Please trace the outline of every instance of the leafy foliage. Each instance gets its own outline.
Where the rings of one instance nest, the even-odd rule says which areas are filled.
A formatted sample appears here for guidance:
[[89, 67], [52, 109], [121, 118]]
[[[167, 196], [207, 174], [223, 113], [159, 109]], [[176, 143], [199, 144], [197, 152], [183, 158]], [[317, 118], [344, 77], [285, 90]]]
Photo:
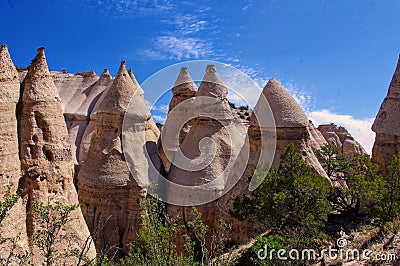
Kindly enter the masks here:
[[[241, 219], [250, 219], [255, 220], [264, 225], [266, 229], [272, 229], [277, 232], [293, 233], [304, 236], [311, 235], [316, 236], [321, 235], [320, 229], [325, 223], [331, 210], [331, 206], [327, 198], [331, 191], [331, 187], [327, 179], [323, 178], [311, 168], [307, 164], [302, 158], [297, 148], [292, 143], [284, 149], [281, 155], [281, 163], [279, 167], [268, 172], [260, 187], [253, 191], [251, 197], [234, 197], [234, 210], [231, 214]], [[255, 170], [256, 175], [266, 175], [260, 168], [263, 169], [263, 165], [259, 165]]]
[[127, 259], [122, 263], [125, 265], [174, 265], [184, 265], [184, 260], [176, 253], [175, 239], [181, 227], [179, 226], [165, 214], [165, 205], [160, 201], [150, 196], [147, 200], [142, 200], [140, 204], [142, 209], [143, 227], [138, 232], [138, 241], [130, 243], [131, 250]]
[[[7, 238], [0, 235], [0, 265], [8, 265], [12, 264], [19, 265], [25, 265], [29, 263], [27, 261], [30, 255], [29, 251], [21, 252], [17, 252], [16, 247], [17, 249], [17, 244], [20, 240], [20, 236], [18, 235], [14, 238]], [[8, 216], [11, 209], [13, 207], [20, 197], [18, 194], [11, 194], [11, 185], [8, 185], [4, 195], [3, 194], [3, 199], [0, 203], [0, 228], [4, 219]]]
[[58, 202], [54, 204], [49, 204], [45, 205], [41, 203], [35, 202], [33, 204], [33, 208], [39, 228], [32, 237], [34, 243], [42, 253], [44, 258], [43, 265], [55, 265], [58, 260], [61, 259], [74, 256], [79, 253], [73, 249], [62, 252], [55, 246], [58, 242], [72, 236], [61, 236], [60, 231], [71, 218], [69, 214], [80, 206], [76, 204], [68, 206]]
[[400, 156], [395, 156], [392, 160], [387, 167], [386, 175], [381, 178], [381, 185], [379, 188], [379, 195], [374, 202], [375, 204], [369, 208], [372, 217], [377, 219], [379, 224], [384, 224], [389, 222], [394, 225], [398, 224], [398, 220], [400, 217]]
[[0, 202], [0, 227], [2, 222], [8, 215], [9, 210], [13, 207], [18, 200], [19, 199], [19, 195], [17, 194], [11, 194], [11, 185], [8, 185], [5, 193], [3, 197], [3, 201]]

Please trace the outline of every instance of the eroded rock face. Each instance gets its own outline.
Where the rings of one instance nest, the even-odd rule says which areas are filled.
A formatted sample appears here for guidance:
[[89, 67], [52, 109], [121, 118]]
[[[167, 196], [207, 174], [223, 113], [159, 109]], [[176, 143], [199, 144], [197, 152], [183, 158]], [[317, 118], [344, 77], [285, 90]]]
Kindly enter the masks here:
[[383, 102], [372, 126], [372, 130], [376, 133], [375, 141], [372, 152], [372, 161], [376, 163], [384, 170], [388, 163], [392, 160], [393, 156], [400, 154], [400, 56], [389, 87], [388, 92]]
[[[172, 89], [173, 96], [169, 105], [169, 109], [168, 113], [170, 122], [167, 128], [164, 127], [164, 130], [170, 130], [171, 127], [176, 126], [182, 126], [179, 134], [179, 144], [183, 144], [182, 143], [191, 128], [191, 123], [190, 121], [184, 124], [183, 126], [177, 123], [180, 117], [184, 117], [187, 116], [186, 112], [186, 108], [181, 108], [175, 109], [173, 113], [170, 113], [172, 109], [181, 103], [195, 96], [198, 89], [196, 85], [192, 79], [186, 67], [183, 67]], [[166, 173], [169, 173], [171, 164], [169, 157], [173, 158], [173, 154], [175, 153], [179, 146], [165, 145], [168, 149], [166, 152], [170, 155], [168, 156], [166, 155], [163, 149], [161, 140], [160, 139], [158, 149], [163, 162]]]
[[[123, 123], [125, 112], [134, 120], [133, 127], [124, 128], [129, 132], [137, 130], [151, 137], [153, 128], [148, 126], [151, 120], [149, 111], [143, 97], [142, 90], [127, 71], [124, 60], [111, 86], [107, 91], [96, 112], [94, 131], [87, 156], [78, 177], [79, 198], [86, 221], [95, 238], [96, 248], [99, 254], [108, 254], [111, 259], [127, 254], [129, 249], [127, 244], [137, 238], [136, 234], [141, 224], [139, 200], [146, 198], [146, 189], [139, 186], [137, 178], [146, 179], [142, 176], [147, 174], [144, 169], [149, 167], [142, 158], [143, 150], [146, 145], [151, 146], [152, 141], [144, 138], [131, 144], [137, 153], [137, 158], [125, 157], [122, 144], [123, 132]], [[131, 98], [138, 111], [136, 117], [127, 109]], [[132, 176], [126, 160], [130, 162], [132, 173], [139, 176]], [[156, 142], [152, 145], [156, 147]]]
[[[193, 108], [196, 118], [192, 120], [190, 130], [180, 146], [180, 152], [175, 155], [169, 174], [168, 179], [177, 184], [189, 186], [195, 189], [190, 193], [180, 193], [168, 190], [168, 198], [173, 201], [178, 200], [187, 204], [192, 200], [202, 198], [206, 203], [196, 206], [202, 214], [203, 223], [207, 225], [209, 230], [206, 237], [206, 246], [210, 247], [212, 239], [218, 229], [218, 219], [222, 217], [218, 204], [218, 200], [213, 200], [211, 196], [222, 195], [229, 175], [226, 171], [231, 169], [245, 140], [246, 129], [234, 110], [230, 107], [226, 98], [227, 90], [218, 76], [214, 65], [209, 65], [195, 97], [189, 100], [184, 108]], [[180, 224], [194, 219], [191, 207], [185, 207], [171, 204], [167, 206], [169, 215], [179, 219]], [[188, 163], [183, 156], [187, 157]], [[212, 181], [214, 185], [204, 186], [211, 184]]]
[[[0, 196], [2, 200], [9, 184], [10, 186], [10, 192], [16, 194], [21, 176], [21, 163], [19, 157], [18, 137], [17, 128], [16, 108], [20, 93], [20, 85], [18, 73], [11, 59], [6, 45], [2, 45], [0, 52], [0, 142]], [[26, 232], [26, 207], [23, 199], [19, 199], [10, 211], [8, 216], [2, 222], [2, 227], [0, 227], [1, 236], [7, 238], [16, 238], [20, 232]], [[22, 233], [18, 243], [17, 252], [21, 253], [25, 250], [29, 250], [28, 239], [26, 234]], [[3, 252], [7, 252], [7, 249], [2, 249]]]
[[309, 122], [308, 130], [310, 135], [311, 145], [312, 149], [316, 150], [317, 149], [322, 149], [320, 148], [328, 143], [320, 131], [316, 128], [315, 127], [311, 120]]
[[[84, 117], [85, 117], [85, 121], [77, 121], [70, 127], [69, 131], [70, 141], [74, 142], [76, 146], [76, 154], [77, 162], [81, 167], [85, 160], [90, 146], [90, 141], [94, 131], [94, 126], [96, 117], [96, 113], [101, 101], [102, 101], [106, 94], [112, 83], [113, 79], [108, 70], [105, 68], [102, 74], [99, 79], [94, 83], [89, 92], [84, 102], [82, 103], [77, 112]], [[73, 130], [77, 132], [76, 134], [73, 134]]]
[[354, 154], [366, 155], [367, 153], [360, 143], [358, 143], [344, 127], [336, 125], [332, 123], [332, 124], [318, 126], [318, 129], [325, 138], [327, 142], [331, 143], [341, 148], [343, 154], [347, 156], [351, 160], [354, 156]]
[[[74, 169], [70, 145], [68, 141], [68, 133], [63, 114], [61, 102], [58, 92], [48, 68], [43, 48], [39, 48], [36, 56], [32, 63], [24, 80], [21, 98], [21, 112], [18, 123], [18, 128], [20, 143], [20, 155], [23, 174], [22, 184], [24, 193], [23, 197], [27, 207], [27, 216], [26, 221], [28, 238], [41, 228], [33, 214], [33, 205], [35, 201], [46, 205], [58, 202], [67, 205], [78, 204], [78, 197], [73, 182], [73, 173]], [[62, 241], [56, 245], [60, 250], [75, 248], [81, 249], [90, 235], [81, 211], [77, 209], [72, 214], [72, 220], [66, 224], [65, 230], [60, 234], [74, 236], [75, 242]], [[91, 248], [88, 255], [93, 258], [96, 252]], [[69, 263], [73, 264], [75, 260], [71, 258]], [[37, 248], [31, 245], [31, 249]], [[36, 250], [35, 255], [40, 254]]]

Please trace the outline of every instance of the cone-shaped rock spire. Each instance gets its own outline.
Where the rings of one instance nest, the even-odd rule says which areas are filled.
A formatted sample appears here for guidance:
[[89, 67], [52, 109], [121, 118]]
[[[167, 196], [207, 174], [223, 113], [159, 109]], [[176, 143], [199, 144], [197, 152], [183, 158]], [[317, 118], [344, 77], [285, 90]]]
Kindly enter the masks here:
[[22, 95], [22, 101], [26, 103], [31, 102], [40, 102], [38, 101], [46, 102], [61, 101], [59, 96], [58, 91], [52, 79], [52, 76], [49, 70], [44, 52], [44, 47], [40, 47], [42, 48], [38, 48], [36, 57], [33, 60], [29, 68], [27, 75], [24, 80], [24, 91]]
[[[316, 170], [320, 175], [327, 177], [325, 172], [312, 151], [311, 142], [309, 131], [309, 121], [305, 113], [297, 102], [275, 78], [271, 78], [263, 89], [262, 93], [268, 102], [274, 118], [276, 129], [276, 147], [273, 165], [278, 167], [281, 152], [285, 147], [291, 143], [293, 143], [298, 147], [307, 163]], [[257, 139], [257, 131], [260, 130], [257, 119], [253, 114], [250, 120], [249, 137]], [[264, 106], [260, 106], [260, 99], [255, 108], [255, 110], [262, 110]]]
[[[111, 259], [127, 253], [129, 249], [127, 245], [137, 238], [136, 232], [140, 227], [141, 222], [139, 200], [146, 196], [146, 190], [140, 187], [131, 173], [127, 165], [126, 158], [122, 144], [123, 124], [125, 114], [134, 120], [134, 129], [142, 131], [144, 137], [147, 126], [146, 122], [151, 118], [143, 96], [138, 93], [139, 85], [135, 83], [127, 71], [124, 60], [111, 86], [105, 93], [104, 97], [96, 113], [94, 124], [94, 131], [86, 158], [78, 177], [79, 197], [84, 215], [92, 233], [96, 235], [95, 243], [97, 250], [103, 254], [108, 254]], [[144, 147], [147, 147], [149, 141], [143, 137], [132, 143], [135, 154], [133, 160], [140, 161], [140, 170], [136, 171], [145, 174], [142, 168], [149, 168], [142, 159]], [[130, 110], [128, 107], [130, 100], [135, 110]]]
[[135, 91], [135, 86], [134, 82], [131, 77], [127, 71], [125, 61], [122, 61], [120, 67], [111, 87], [107, 94], [101, 103], [97, 112], [112, 113], [124, 113], [128, 106], [131, 98]]
[[274, 78], [272, 78], [263, 89], [263, 93], [267, 100], [274, 116], [275, 122], [276, 127], [304, 127], [308, 125], [308, 119], [305, 113], [294, 98], [290, 95], [288, 91]]
[[400, 134], [400, 54], [399, 57], [396, 68], [389, 86], [388, 93], [383, 101], [378, 113], [372, 126], [372, 130], [376, 133], [375, 141], [372, 152], [372, 161], [380, 165], [382, 171], [384, 172], [387, 165], [392, 159], [396, 155], [400, 154], [400, 142], [399, 138]]
[[[173, 183], [190, 186], [194, 189], [178, 193], [171, 190], [172, 186], [167, 188], [169, 202], [183, 202], [188, 203], [192, 200], [202, 199], [204, 203], [196, 207], [202, 213], [203, 221], [208, 227], [211, 233], [216, 227], [221, 214], [217, 202], [213, 196], [222, 194], [230, 172], [244, 142], [246, 130], [240, 119], [231, 107], [226, 99], [227, 90], [217, 74], [214, 66], [207, 66], [206, 73], [195, 98], [184, 102], [172, 109], [164, 127], [163, 134], [168, 133], [170, 116], [177, 108], [182, 109], [181, 113], [185, 114], [184, 118], [193, 111], [196, 116], [192, 121], [190, 130], [180, 146], [180, 150], [175, 154], [168, 177]], [[167, 212], [173, 217], [185, 217], [186, 221], [193, 219], [192, 208], [170, 204]], [[212, 237], [210, 232], [206, 237], [207, 246], [210, 246]], [[166, 135], [162, 139], [167, 145], [173, 142]], [[178, 247], [182, 248], [182, 243], [178, 243]], [[197, 97], [198, 95], [207, 97]]]
[[[11, 185], [11, 193], [16, 193], [17, 191], [21, 175], [21, 165], [19, 155], [16, 110], [16, 106], [19, 98], [20, 84], [18, 73], [11, 59], [6, 45], [2, 45], [0, 52], [0, 141], [1, 145], [0, 150], [0, 198], [3, 197], [7, 189], [7, 185]], [[0, 229], [0, 233], [3, 238], [16, 238], [18, 235], [20, 240], [17, 242], [16, 253], [21, 255], [24, 250], [29, 250], [28, 241], [28, 237], [26, 234], [26, 206], [22, 199], [19, 199], [8, 213], [8, 217], [3, 220]], [[7, 242], [2, 245], [3, 248]]]
[[7, 46], [2, 43], [0, 51], [0, 80], [1, 84], [0, 97], [0, 102], [3, 103], [9, 102], [14, 103], [18, 102], [19, 96], [19, 78], [18, 73], [10, 57]]
[[7, 183], [12, 183], [14, 187], [12, 191], [16, 191], [21, 173], [20, 168], [20, 163], [18, 149], [17, 121], [16, 116], [16, 107], [19, 97], [20, 85], [18, 73], [11, 59], [6, 45], [2, 45], [0, 52], [0, 121], [1, 125], [0, 130], [0, 141], [2, 148], [0, 148], [0, 161], [2, 162], [0, 165], [0, 186], [1, 184], [0, 193], [0, 197], [5, 191]]
[[133, 73], [132, 69], [131, 67], [128, 71], [128, 73], [132, 80], [134, 84], [135, 88], [135, 95], [137, 92], [138, 96], [137, 94], [138, 98], [139, 96], [144, 99], [144, 92], [137, 80]]
[[[40, 202], [44, 204], [53, 204], [57, 202], [67, 205], [78, 204], [78, 199], [73, 182], [73, 164], [67, 130], [58, 93], [48, 70], [43, 48], [39, 48], [38, 52], [29, 69], [23, 84], [21, 111], [19, 121], [20, 156], [23, 173], [24, 199], [27, 204], [27, 230], [29, 238], [39, 229], [32, 207], [34, 202]], [[79, 249], [90, 234], [80, 210], [75, 210], [73, 219], [67, 223], [66, 228], [62, 233], [75, 236], [76, 240], [73, 246]], [[61, 249], [71, 248], [71, 243], [62, 241], [58, 244]], [[95, 255], [94, 249], [89, 249], [90, 257]], [[69, 264], [75, 263], [71, 260]]]
[[76, 113], [86, 116], [90, 116], [97, 99], [102, 92], [111, 85], [112, 81], [112, 77], [109, 72], [108, 69], [104, 69], [104, 70], [102, 74], [98, 80], [89, 88], [90, 90], [85, 100], [81, 105]]
[[180, 71], [179, 75], [172, 89], [173, 96], [169, 105], [169, 111], [181, 102], [187, 99], [195, 96], [197, 91], [198, 90], [196, 85], [192, 79], [186, 67], [182, 67]]
[[196, 96], [206, 96], [218, 98], [222, 99], [226, 99], [227, 93], [228, 95], [228, 91], [227, 89], [221, 80], [216, 71], [216, 69], [214, 65], [208, 65], [206, 68], [206, 72], [200, 85], [197, 93]]
[[393, 135], [400, 135], [400, 54], [399, 56], [397, 66], [392, 78], [386, 97], [383, 102], [372, 126], [372, 130], [377, 133], [383, 133]]
[[[174, 115], [178, 120], [180, 116], [186, 116], [186, 108], [180, 108], [176, 109], [171, 113], [172, 109], [181, 103], [195, 96], [197, 91], [197, 87], [190, 75], [186, 67], [182, 67], [174, 85], [172, 89], [173, 96], [170, 102], [168, 112], [170, 117], [169, 121], [175, 120]], [[168, 174], [171, 164], [170, 160], [166, 156], [162, 146], [162, 142], [160, 140], [159, 145], [159, 152], [163, 162], [165, 170]], [[189, 122], [182, 126], [182, 127], [179, 134], [179, 145], [181, 144], [188, 133], [191, 126], [191, 122]], [[179, 148], [174, 146], [168, 145], [168, 148], [173, 152]], [[175, 126], [181, 127], [181, 126], [173, 123], [172, 122], [168, 127]]]
[[112, 81], [112, 77], [109, 72], [108, 69], [104, 69], [103, 73], [97, 81], [87, 89], [88, 93], [84, 101], [80, 106], [76, 113], [74, 113], [72, 125], [69, 128], [69, 137], [72, 144], [72, 149], [74, 157], [75, 163], [80, 164], [76, 166], [76, 176], [77, 174], [82, 162], [85, 160], [90, 143], [90, 139], [94, 129], [94, 117], [92, 116], [92, 112], [97, 103], [101, 97], [102, 93], [106, 91], [111, 85]]

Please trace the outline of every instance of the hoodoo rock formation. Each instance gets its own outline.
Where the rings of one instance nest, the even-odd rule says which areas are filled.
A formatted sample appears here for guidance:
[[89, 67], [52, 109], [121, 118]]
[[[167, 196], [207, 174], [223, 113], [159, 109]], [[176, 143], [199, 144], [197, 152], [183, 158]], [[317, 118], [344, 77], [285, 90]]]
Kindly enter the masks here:
[[368, 153], [365, 150], [351, 135], [344, 127], [336, 125], [332, 123], [333, 124], [322, 125], [318, 125], [318, 129], [324, 137], [326, 141], [335, 145], [341, 148], [342, 153], [352, 160], [354, 154], [364, 155]]
[[159, 158], [157, 147], [157, 143], [160, 136], [160, 132], [153, 119], [148, 109], [144, 95], [144, 92], [133, 73], [132, 69], [128, 69], [128, 73], [137, 89], [136, 93], [132, 97], [132, 102], [137, 104], [139, 106], [135, 107], [131, 106], [128, 111], [129, 112], [138, 113], [140, 110], [140, 106], [144, 109], [140, 111], [142, 112], [142, 117], [139, 119], [141, 123], [143, 121], [140, 119], [145, 119], [145, 136], [147, 143], [147, 151], [153, 162], [157, 171], [161, 171], [162, 163]]
[[190, 75], [187, 68], [186, 67], [182, 67], [180, 71], [179, 75], [172, 89], [173, 96], [169, 105], [169, 111], [170, 111], [176, 106], [180, 103], [190, 98], [195, 96], [198, 89], [196, 85]]
[[[248, 157], [246, 169], [233, 189], [220, 199], [220, 206], [227, 212], [233, 210], [233, 206], [231, 196], [235, 195], [240, 197], [245, 195], [250, 197], [249, 186], [250, 184], [249, 179], [259, 163], [271, 163], [275, 167], [279, 165], [280, 155], [283, 149], [291, 143], [295, 144], [306, 161], [312, 167], [323, 176], [327, 177], [325, 172], [315, 156], [312, 149], [312, 131], [315, 130], [314, 134], [319, 146], [325, 141], [309, 121], [306, 115], [296, 101], [281, 85], [276, 79], [271, 79], [265, 86], [250, 118], [249, 127], [247, 133], [248, 140], [242, 150], [237, 163], [238, 165], [242, 159], [241, 156]], [[231, 232], [232, 240], [238, 243], [243, 243], [260, 233], [258, 224], [245, 221], [239, 221], [228, 216], [223, 217], [228, 220], [231, 226]], [[274, 154], [270, 153], [275, 150]]]
[[[10, 193], [16, 193], [18, 188], [20, 177], [21, 179], [21, 165], [19, 157], [18, 137], [17, 128], [16, 107], [19, 99], [20, 91], [20, 85], [18, 73], [11, 59], [6, 45], [2, 45], [0, 52], [0, 140], [0, 194], [1, 200], [10, 184]], [[0, 229], [2, 237], [14, 238], [21, 232], [26, 232], [26, 207], [20, 198], [10, 211], [8, 217], [4, 220]], [[20, 234], [21, 240], [19, 244], [19, 248], [29, 250], [27, 234]]]
[[[179, 134], [179, 144], [181, 144], [185, 138], [189, 131], [191, 126], [191, 122], [189, 121], [182, 126], [173, 121], [178, 120], [182, 115], [183, 117], [187, 116], [186, 109], [182, 108], [176, 109], [171, 115], [171, 110], [178, 105], [184, 101], [189, 99], [195, 96], [198, 89], [196, 85], [192, 79], [186, 67], [182, 67], [180, 71], [179, 75], [172, 89], [173, 96], [171, 100], [169, 105], [169, 109], [168, 113], [170, 114], [169, 120], [170, 122], [168, 127], [163, 129], [168, 130], [172, 127], [177, 126], [182, 127]], [[169, 173], [171, 164], [170, 160], [167, 157], [163, 149], [161, 141], [159, 143], [159, 152], [163, 162], [166, 173]], [[167, 153], [172, 158], [178, 147], [170, 145], [167, 145], [168, 149]], [[174, 116], [179, 116], [174, 119], [173, 115]]]
[[[217, 200], [212, 201], [212, 196], [222, 195], [229, 173], [228, 173], [236, 159], [244, 142], [246, 129], [234, 110], [230, 107], [226, 96], [228, 91], [217, 74], [214, 65], [209, 65], [196, 95], [186, 107], [196, 109], [196, 115], [191, 124], [191, 128], [180, 146], [180, 150], [175, 156], [168, 177], [174, 183], [187, 186], [196, 187], [197, 190], [186, 194], [168, 190], [168, 198], [173, 201], [178, 200], [187, 204], [192, 200], [202, 199], [205, 203], [196, 207], [202, 214], [203, 222], [208, 226], [209, 230], [206, 240], [208, 247], [211, 243], [212, 237], [218, 227], [218, 220], [220, 216]], [[169, 214], [173, 217], [179, 217], [183, 223], [193, 219], [192, 207], [185, 207], [170, 204], [167, 208]], [[192, 162], [188, 164], [181, 164], [184, 157]], [[187, 167], [193, 163], [193, 167]]]
[[[62, 110], [61, 101], [48, 68], [43, 48], [39, 48], [36, 56], [33, 61], [24, 80], [21, 98], [20, 97], [21, 110], [18, 122], [18, 129], [20, 145], [20, 155], [23, 174], [22, 184], [24, 193], [23, 197], [27, 207], [27, 216], [26, 221], [28, 238], [32, 236], [40, 228], [33, 211], [34, 202], [45, 204], [53, 204], [57, 202], [67, 205], [78, 204], [77, 193], [73, 184], [73, 173], [74, 169], [70, 145], [68, 141], [68, 133]], [[86, 240], [90, 235], [81, 211], [75, 209], [72, 219], [67, 223], [62, 235], [74, 236], [74, 241], [62, 241], [56, 245], [61, 249], [82, 248]], [[88, 255], [93, 258], [96, 252], [91, 248]]]
[[309, 121], [306, 115], [295, 99], [291, 96], [287, 90], [283, 88], [281, 84], [274, 78], [267, 83], [262, 92], [267, 100], [273, 113], [276, 129], [276, 138], [277, 136], [275, 155], [272, 165], [277, 167], [279, 164], [281, 151], [288, 145], [292, 143], [298, 147], [300, 152], [309, 165], [314, 168], [317, 172], [323, 176], [326, 176], [326, 174], [313, 152], [311, 142], [311, 137], [308, 129], [309, 125]]
[[[123, 60], [115, 78], [105, 69], [100, 78], [93, 72], [70, 73], [49, 71], [43, 48], [39, 49], [28, 71], [17, 72], [6, 47], [2, 44], [0, 52], [0, 151], [0, 196], [4, 195], [8, 184], [12, 184], [11, 192], [22, 195], [2, 223], [0, 231], [2, 237], [19, 238], [16, 252], [32, 251], [31, 263], [38, 264], [42, 260], [31, 236], [42, 228], [33, 209], [34, 203], [71, 205], [80, 203], [80, 208], [71, 213], [71, 219], [61, 231], [61, 240], [55, 247], [61, 250], [82, 249], [92, 235], [95, 243], [87, 251], [88, 258], [105, 255], [112, 261], [129, 253], [129, 243], [137, 239], [137, 233], [143, 224], [140, 201], [154, 190], [158, 190], [160, 196], [168, 201], [166, 211], [178, 224], [185, 225], [186, 233], [191, 234], [187, 222], [195, 218], [192, 205], [202, 213], [202, 220], [207, 227], [206, 246], [210, 248], [221, 218], [229, 223], [228, 233], [231, 241], [241, 244], [260, 233], [258, 224], [235, 220], [229, 213], [233, 206], [232, 195], [250, 195], [249, 189], [256, 187], [249, 178], [259, 163], [266, 162], [278, 167], [282, 150], [290, 143], [295, 144], [308, 164], [323, 176], [327, 176], [313, 152], [329, 142], [340, 146], [343, 153], [351, 158], [354, 153], [366, 154], [364, 150], [344, 128], [332, 124], [315, 127], [293, 97], [273, 78], [267, 83], [253, 111], [244, 106], [237, 109], [227, 99], [228, 90], [217, 74], [215, 66], [209, 65], [198, 89], [186, 67], [182, 68], [172, 90], [173, 95], [162, 134], [154, 123], [144, 97], [144, 93], [130, 68], [128, 72]], [[389, 89], [372, 128], [377, 133], [373, 153], [373, 161], [384, 167], [393, 156], [400, 153], [400, 58]], [[152, 186], [155, 178], [167, 176], [168, 181]], [[177, 240], [179, 252], [184, 250], [183, 241]], [[65, 264], [76, 265], [75, 259], [71, 258]]]
[[[127, 110], [131, 97], [141, 119], [134, 122], [134, 128], [140, 130], [154, 139], [153, 126], [145, 132], [149, 126], [145, 124], [151, 119], [143, 96], [142, 90], [127, 71], [124, 60], [111, 86], [107, 91], [96, 112], [94, 131], [87, 156], [78, 177], [79, 198], [86, 221], [95, 238], [96, 247], [99, 254], [108, 254], [111, 259], [127, 254], [129, 249], [127, 244], [136, 239], [136, 234], [141, 224], [139, 200], [146, 198], [146, 189], [139, 186], [127, 165], [122, 144], [123, 134], [122, 130], [125, 113], [129, 115]], [[131, 143], [140, 149], [136, 149], [136, 153], [143, 153], [143, 149], [147, 144], [143, 138], [142, 143]], [[143, 162], [140, 167], [147, 167]], [[155, 141], [152, 146], [156, 146]]]
[[383, 102], [372, 126], [372, 130], [376, 133], [375, 141], [372, 152], [372, 161], [378, 164], [383, 170], [394, 156], [400, 154], [400, 56], [389, 87], [388, 92]]

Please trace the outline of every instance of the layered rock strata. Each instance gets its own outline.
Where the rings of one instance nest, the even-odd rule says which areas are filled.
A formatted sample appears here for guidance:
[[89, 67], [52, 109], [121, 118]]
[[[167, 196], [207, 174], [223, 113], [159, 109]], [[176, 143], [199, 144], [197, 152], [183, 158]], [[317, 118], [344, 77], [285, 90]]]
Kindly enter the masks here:
[[[28, 237], [31, 238], [36, 231], [42, 229], [33, 210], [34, 203], [38, 202], [46, 205], [58, 202], [65, 205], [78, 204], [78, 198], [73, 182], [74, 163], [73, 163], [70, 145], [68, 141], [68, 132], [64, 119], [60, 97], [49, 72], [43, 48], [39, 48], [36, 56], [33, 61], [23, 82], [22, 94], [20, 99], [21, 109], [18, 124], [18, 129], [20, 145], [20, 155], [23, 174], [22, 184], [27, 211], [26, 225]], [[90, 235], [81, 211], [77, 209], [71, 215], [71, 219], [60, 234], [73, 237], [73, 241], [61, 241], [55, 245], [61, 250], [75, 248], [82, 249]], [[95, 252], [93, 246], [88, 251], [88, 256], [94, 258]], [[75, 259], [71, 259], [70, 263], [74, 263]], [[31, 242], [31, 249], [35, 248]], [[37, 257], [38, 252], [34, 252]]]
[[376, 134], [375, 140], [372, 152], [372, 161], [376, 163], [384, 170], [387, 165], [392, 159], [395, 156], [400, 154], [400, 55], [399, 58], [396, 69], [394, 73], [386, 96], [382, 103], [378, 113], [372, 126], [372, 129]]

